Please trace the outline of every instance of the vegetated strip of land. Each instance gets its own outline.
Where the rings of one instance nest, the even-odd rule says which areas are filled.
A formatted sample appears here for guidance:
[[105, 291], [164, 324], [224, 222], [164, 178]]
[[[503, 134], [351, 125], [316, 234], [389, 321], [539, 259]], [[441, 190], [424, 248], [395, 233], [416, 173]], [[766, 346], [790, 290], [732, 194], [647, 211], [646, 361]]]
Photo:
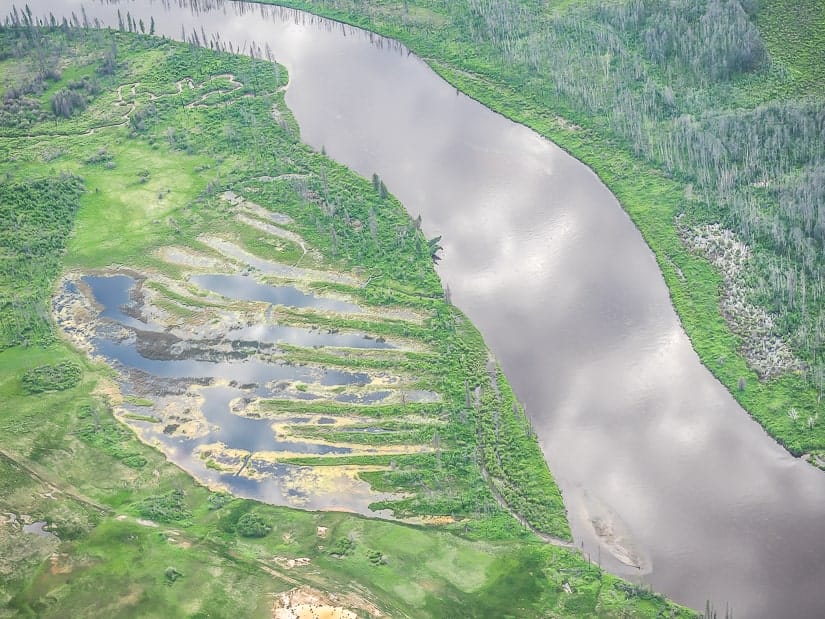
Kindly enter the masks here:
[[[41, 617], [150, 615], [167, 616], [272, 616], [273, 595], [300, 584], [335, 594], [342, 605], [368, 615], [416, 616], [659, 615], [691, 615], [644, 588], [605, 574], [573, 551], [538, 540], [521, 522], [544, 534], [569, 539], [563, 504], [522, 411], [488, 354], [479, 332], [444, 299], [432, 265], [431, 246], [379, 180], [374, 185], [299, 143], [297, 126], [283, 103], [284, 70], [269, 63], [132, 34], [80, 30], [57, 23], [50, 29], [35, 28], [24, 11], [15, 27], [0, 29], [0, 75], [5, 86], [0, 126], [2, 219], [0, 405], [0, 607]], [[348, 274], [373, 273], [356, 300], [426, 316], [426, 333], [413, 321], [363, 321], [346, 326], [385, 329], [388, 336], [425, 337], [426, 352], [389, 356], [382, 363], [432, 379], [437, 358], [443, 406], [398, 403], [386, 406], [388, 430], [409, 411], [438, 423], [439, 441], [430, 452], [398, 457], [392, 468], [363, 475], [375, 488], [401, 489], [408, 497], [380, 506], [417, 517], [430, 526], [413, 526], [334, 512], [314, 513], [262, 504], [203, 487], [144, 443], [111, 415], [120, 395], [114, 373], [56, 337], [47, 306], [60, 270], [147, 273], [164, 283], [151, 289], [169, 314], [216, 310], [196, 289], [180, 285], [186, 261], [198, 254], [219, 265], [223, 259], [202, 242], [204, 232], [223, 231], [251, 255], [291, 263], [306, 254], [276, 235], [251, 235], [236, 226], [239, 206], [220, 197], [227, 190], [255, 194], [264, 209], [291, 214], [296, 232], [317, 252], [312, 267]], [[333, 353], [293, 347], [284, 350], [308, 363], [331, 363]], [[130, 398], [144, 424], [151, 421], [151, 399]], [[152, 31], [126, 14], [123, 29]], [[43, 522], [46, 535], [22, 529]]]
[[[765, 429], [794, 455], [810, 454], [812, 463], [825, 468], [825, 419], [820, 416], [825, 382], [825, 149], [823, 145], [825, 94], [823, 87], [825, 5], [816, 0], [644, 1], [623, 3], [571, 2], [564, 3], [407, 0], [373, 3], [352, 0], [275, 1], [394, 37], [426, 60], [444, 79], [490, 108], [545, 135], [594, 170], [618, 198], [654, 252], [683, 325], [703, 363]], [[751, 254], [735, 277], [736, 290], [726, 290], [726, 278], [711, 263], [729, 242], [722, 232], [710, 244], [692, 242], [710, 226], [721, 223]]]

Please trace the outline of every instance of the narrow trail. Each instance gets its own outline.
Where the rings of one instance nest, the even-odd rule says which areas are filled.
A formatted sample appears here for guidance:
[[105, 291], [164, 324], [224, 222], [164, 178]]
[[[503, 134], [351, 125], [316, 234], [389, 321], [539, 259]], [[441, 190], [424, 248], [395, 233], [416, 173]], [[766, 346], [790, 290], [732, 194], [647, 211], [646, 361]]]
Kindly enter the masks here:
[[[510, 506], [498, 490], [490, 474], [485, 465], [483, 436], [479, 425], [477, 435], [477, 442], [479, 450], [479, 467], [483, 478], [490, 489], [493, 496], [500, 507], [505, 510], [523, 526], [546, 543], [554, 546], [577, 550], [579, 549], [573, 542], [542, 532], [537, 529], [518, 512]], [[488, 357], [488, 375], [499, 405], [501, 404], [501, 393], [498, 383], [495, 360], [490, 353]], [[477, 405], [477, 414], [479, 407]]]
[[[92, 135], [102, 130], [126, 126], [129, 122], [138, 105], [134, 99], [127, 101], [124, 97], [124, 89], [128, 88], [132, 98], [138, 97], [139, 82], [120, 84], [115, 90], [117, 98], [112, 105], [117, 112], [119, 108], [128, 108], [116, 117], [120, 120], [105, 123], [80, 131], [62, 131], [46, 132], [24, 135], [0, 135], [0, 139], [8, 140], [27, 139], [38, 139], [54, 137], [72, 137]], [[227, 104], [237, 101], [237, 98], [213, 104], [205, 103], [208, 97], [214, 95], [228, 95], [244, 88], [244, 84], [238, 80], [234, 74], [227, 73], [212, 75], [206, 80], [197, 85], [192, 78], [187, 77], [175, 82], [177, 92], [168, 94], [158, 95], [150, 91], [145, 91], [141, 93], [147, 97], [150, 103], [182, 94], [184, 90], [184, 84], [188, 84], [189, 91], [200, 90], [217, 79], [227, 79], [233, 88], [216, 88], [205, 93], [196, 100], [185, 105], [186, 109], [207, 108], [212, 105]], [[243, 95], [249, 97], [256, 95]]]
[[23, 462], [18, 458], [0, 447], [0, 458], [23, 471], [33, 479], [45, 485], [49, 490], [49, 494], [55, 493], [66, 496], [75, 501], [88, 507], [105, 514], [110, 515], [114, 513], [112, 509], [96, 502], [81, 494], [77, 489], [61, 480], [61, 487], [58, 486], [44, 475], [36, 470], [30, 465]]
[[540, 531], [534, 527], [520, 514], [510, 507], [506, 501], [496, 488], [485, 466], [480, 464], [481, 475], [489, 487], [495, 499], [501, 508], [505, 509], [512, 516], [523, 526], [529, 530], [543, 541], [551, 545], [579, 551], [577, 546], [572, 542]]

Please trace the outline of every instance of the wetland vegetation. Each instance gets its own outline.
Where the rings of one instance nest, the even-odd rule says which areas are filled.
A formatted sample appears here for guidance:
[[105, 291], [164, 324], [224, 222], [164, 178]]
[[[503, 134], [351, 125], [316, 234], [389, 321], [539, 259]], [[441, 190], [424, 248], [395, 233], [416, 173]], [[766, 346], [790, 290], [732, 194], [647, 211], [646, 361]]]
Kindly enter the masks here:
[[[358, 616], [692, 616], [649, 590], [614, 578], [571, 547], [564, 505], [522, 408], [476, 329], [446, 298], [433, 266], [438, 240], [427, 240], [380, 179], [363, 179], [299, 142], [299, 129], [284, 103], [285, 69], [270, 62], [136, 34], [73, 27], [67, 22], [37, 28], [24, 10], [0, 31], [0, 73], [5, 88], [0, 119], [2, 246], [0, 269], [0, 616], [268, 616], [298, 599], [345, 607]], [[361, 514], [290, 508], [326, 489], [329, 493], [364, 492]], [[281, 476], [292, 483], [255, 500], [260, 487]], [[153, 31], [127, 14], [122, 30]], [[40, 521], [51, 536], [22, 531]], [[227, 425], [215, 430], [212, 403]], [[256, 430], [232, 434], [233, 420]]]

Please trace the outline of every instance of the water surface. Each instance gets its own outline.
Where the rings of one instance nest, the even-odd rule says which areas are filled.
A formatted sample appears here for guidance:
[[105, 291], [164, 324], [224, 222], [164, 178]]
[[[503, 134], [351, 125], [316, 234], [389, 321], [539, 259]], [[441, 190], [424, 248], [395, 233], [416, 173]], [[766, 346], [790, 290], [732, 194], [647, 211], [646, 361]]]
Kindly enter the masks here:
[[292, 286], [277, 286], [261, 283], [248, 276], [233, 274], [208, 274], [192, 276], [190, 280], [202, 288], [213, 291], [232, 299], [266, 302], [271, 304], [295, 307], [306, 307], [345, 313], [357, 313], [362, 310], [358, 305], [335, 299], [319, 297], [312, 294], [305, 293]]
[[[139, 310], [134, 278], [124, 275], [101, 275], [82, 277], [100, 308], [99, 317], [107, 320], [91, 324], [94, 352], [121, 371], [123, 393], [155, 401], [152, 411], [159, 422], [145, 420], [147, 409], [127, 404], [123, 407], [135, 416], [126, 418], [149, 442], [158, 443], [169, 458], [204, 482], [222, 485], [237, 494], [278, 504], [314, 509], [345, 509], [375, 516], [369, 506], [371, 502], [394, 498], [391, 494], [373, 492], [367, 483], [330, 468], [322, 470], [270, 462], [261, 452], [311, 456], [346, 455], [353, 451], [349, 447], [278, 436], [271, 420], [243, 417], [233, 410], [233, 402], [284, 397], [284, 389], [305, 382], [323, 387], [364, 386], [372, 381], [366, 373], [268, 361], [254, 356], [228, 359], [207, 343], [200, 343], [196, 354], [207, 358], [153, 358], [141, 353], [140, 339], [154, 336], [158, 326], [137, 320], [122, 312], [125, 305]], [[211, 450], [212, 456], [228, 471], [211, 469], [201, 455], [203, 449]], [[319, 339], [356, 338], [369, 342], [362, 336], [339, 336], [335, 334], [316, 334]], [[65, 284], [65, 293], [80, 294], [78, 287], [70, 281]], [[314, 333], [295, 327], [280, 327], [309, 337]], [[308, 394], [289, 392], [289, 397], [318, 397]], [[297, 302], [317, 301], [315, 297], [299, 298]], [[242, 474], [254, 470], [253, 478]], [[112, 329], [112, 322], [125, 328]], [[225, 446], [229, 451], [224, 452], [215, 445]]]
[[152, 329], [148, 324], [126, 313], [125, 309], [135, 305], [130, 293], [136, 283], [132, 277], [125, 275], [85, 275], [80, 279], [93, 290], [95, 299], [102, 307], [100, 315], [125, 325], [141, 329]]
[[[825, 608], [825, 475], [788, 455], [754, 422], [699, 362], [675, 315], [654, 258], [620, 205], [592, 172], [547, 141], [457, 93], [403, 47], [376, 36], [289, 11], [232, 3], [197, 12], [181, 6], [125, 3], [134, 18], [154, 16], [160, 34], [178, 38], [182, 29], [202, 28], [236, 47], [269, 46], [291, 75], [287, 99], [301, 127], [303, 139], [369, 178], [376, 171], [414, 216], [421, 214], [427, 236], [442, 235], [443, 257], [439, 270], [455, 301], [480, 328], [529, 413], [551, 468], [563, 489], [576, 542], [615, 574], [641, 579], [680, 602], [702, 609], [706, 599], [731, 604], [737, 617], [820, 619]], [[623, 565], [616, 542], [597, 535], [600, 523], [611, 523], [645, 570]], [[79, 11], [77, 0], [30, 0], [34, 14]], [[86, 13], [116, 26], [118, 6], [89, 4]]]

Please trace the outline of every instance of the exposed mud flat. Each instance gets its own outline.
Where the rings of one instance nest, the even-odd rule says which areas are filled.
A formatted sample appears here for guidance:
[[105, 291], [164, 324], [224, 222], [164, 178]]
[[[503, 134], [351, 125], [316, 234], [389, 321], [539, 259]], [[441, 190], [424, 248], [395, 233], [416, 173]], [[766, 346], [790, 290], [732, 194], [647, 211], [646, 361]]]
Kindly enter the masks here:
[[652, 562], [644, 551], [637, 546], [634, 537], [627, 524], [612, 510], [599, 499], [587, 491], [582, 491], [582, 503], [586, 518], [591, 525], [602, 546], [609, 551], [613, 557], [625, 565], [637, 569], [639, 574], [649, 574], [652, 570]]
[[[295, 233], [273, 224], [259, 219], [262, 217], [268, 217], [268, 213], [261, 213], [259, 210], [251, 209], [244, 213], [238, 213], [235, 217], [237, 221], [245, 225], [255, 228], [272, 236], [278, 237], [296, 244], [300, 246], [305, 256], [308, 252], [307, 247], [302, 237]], [[313, 251], [314, 258], [319, 259], [321, 256]]]
[[163, 260], [168, 263], [192, 269], [225, 272], [233, 270], [231, 262], [210, 255], [187, 248], [175, 247], [164, 247], [157, 250], [157, 255]]
[[[229, 203], [263, 219], [269, 219], [281, 226], [294, 224], [293, 219], [287, 215], [267, 208], [251, 201], [232, 191], [225, 191], [220, 197]], [[298, 174], [287, 174], [276, 177], [267, 176], [258, 178], [259, 182], [272, 182], [278, 180], [303, 179], [308, 177], [308, 175]], [[297, 233], [289, 232], [296, 240], [302, 240]]]

